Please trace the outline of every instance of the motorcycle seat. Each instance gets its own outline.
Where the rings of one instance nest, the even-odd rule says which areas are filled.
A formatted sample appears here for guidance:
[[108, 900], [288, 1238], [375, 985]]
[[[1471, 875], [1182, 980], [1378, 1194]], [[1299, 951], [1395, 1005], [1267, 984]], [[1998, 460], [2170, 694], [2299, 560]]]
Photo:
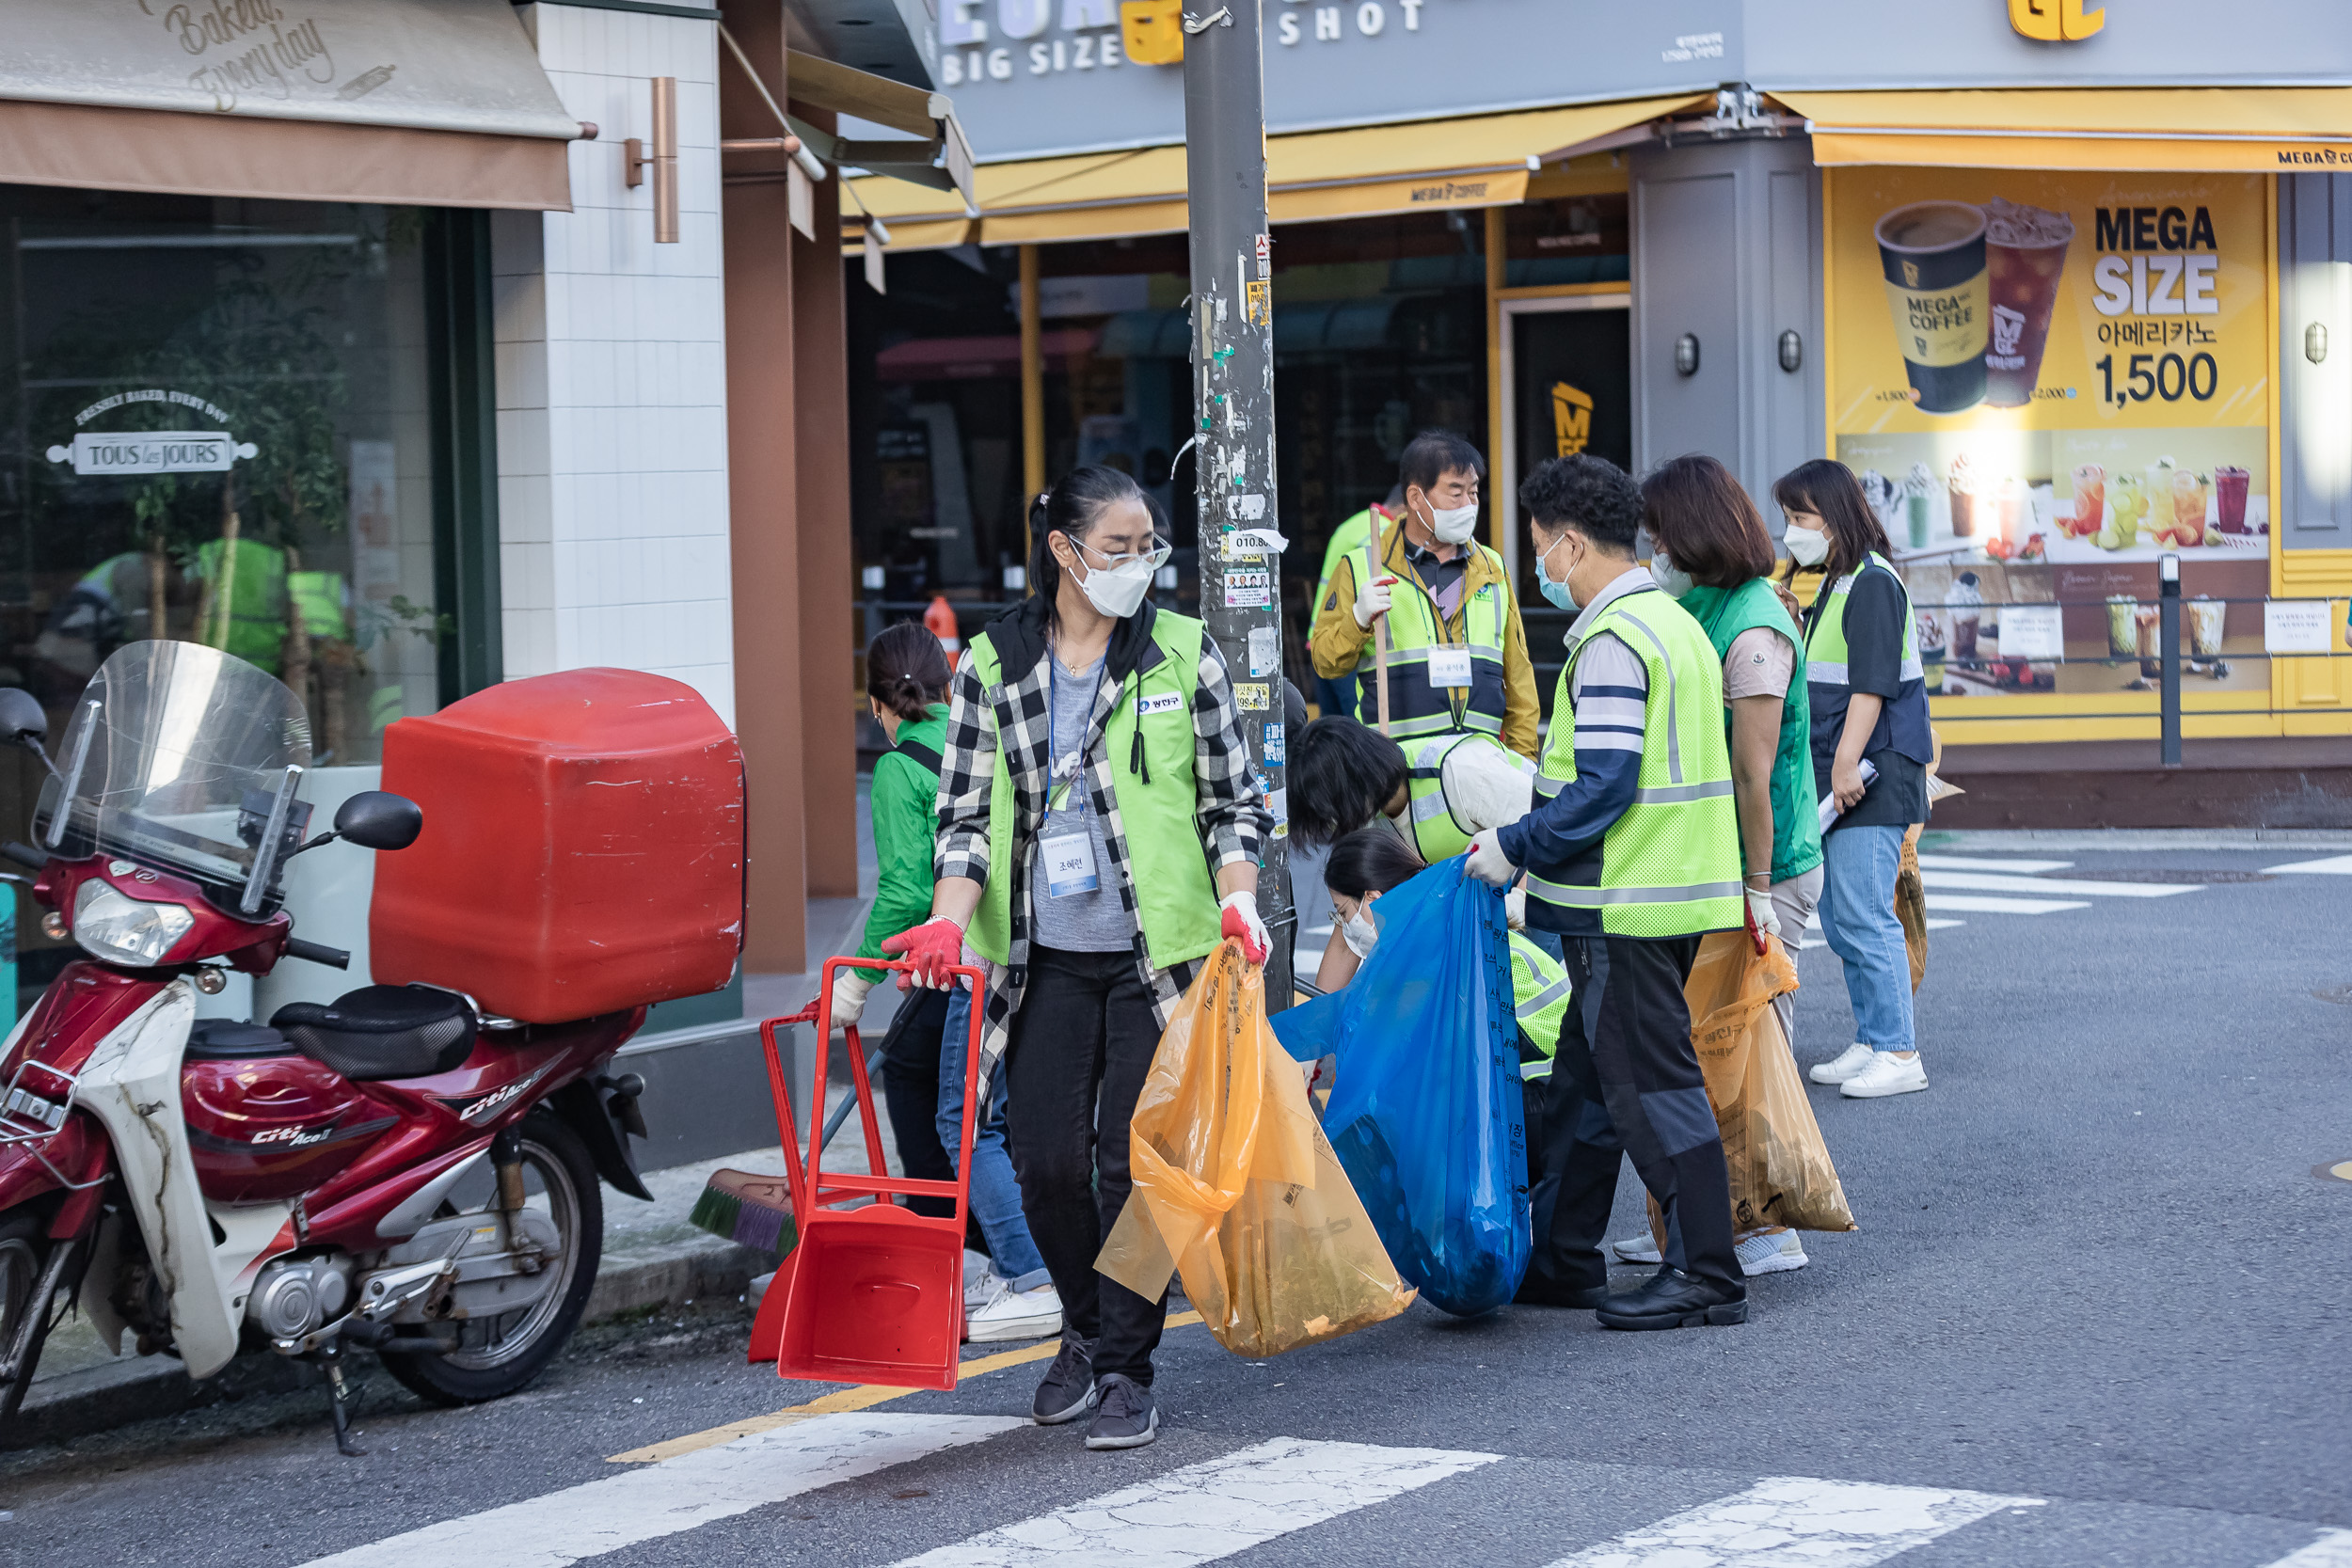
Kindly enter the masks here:
[[294, 1045], [277, 1029], [260, 1023], [224, 1019], [199, 1019], [193, 1025], [184, 1057], [195, 1060], [239, 1060], [296, 1055]]
[[429, 987], [375, 985], [347, 992], [330, 1005], [290, 1003], [278, 1009], [269, 1023], [298, 1050], [356, 1082], [426, 1078], [454, 1069], [469, 1056], [477, 1032], [476, 1017], [463, 997]]

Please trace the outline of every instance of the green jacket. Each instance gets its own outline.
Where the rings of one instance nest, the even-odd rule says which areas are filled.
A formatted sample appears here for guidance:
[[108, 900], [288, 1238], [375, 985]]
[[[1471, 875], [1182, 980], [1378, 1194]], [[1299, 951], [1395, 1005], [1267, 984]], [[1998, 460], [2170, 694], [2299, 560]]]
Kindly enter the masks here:
[[[912, 757], [893, 750], [876, 761], [870, 793], [870, 811], [880, 872], [874, 899], [856, 957], [882, 958], [881, 943], [929, 918], [933, 895], [932, 863], [937, 832], [938, 775]], [[948, 709], [945, 704], [930, 705], [924, 721], [901, 723], [898, 737], [943, 752]]]

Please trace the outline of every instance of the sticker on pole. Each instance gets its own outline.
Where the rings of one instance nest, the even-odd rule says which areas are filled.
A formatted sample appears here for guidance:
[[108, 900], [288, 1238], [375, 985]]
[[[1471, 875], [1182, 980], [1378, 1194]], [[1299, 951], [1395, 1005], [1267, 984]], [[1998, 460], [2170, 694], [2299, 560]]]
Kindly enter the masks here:
[[1263, 761], [1269, 766], [1280, 766], [1286, 764], [1286, 727], [1284, 722], [1268, 721], [1263, 725]]
[[1250, 326], [1270, 326], [1271, 313], [1271, 284], [1269, 279], [1250, 279], [1246, 281], [1246, 320]]
[[1246, 711], [1270, 711], [1270, 684], [1242, 682], [1234, 685], [1236, 702], [1239, 708]]
[[1225, 609], [1266, 608], [1272, 604], [1271, 573], [1263, 570], [1236, 570], [1224, 573]]
[[1260, 626], [1249, 629], [1248, 640], [1248, 673], [1252, 677], [1279, 673], [1282, 668], [1279, 628], [1272, 626]]

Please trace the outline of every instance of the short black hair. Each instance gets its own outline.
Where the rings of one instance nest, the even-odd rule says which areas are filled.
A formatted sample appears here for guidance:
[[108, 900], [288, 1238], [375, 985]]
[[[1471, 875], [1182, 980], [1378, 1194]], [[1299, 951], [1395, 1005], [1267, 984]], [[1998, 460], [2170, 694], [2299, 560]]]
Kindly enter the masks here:
[[1317, 719], [1295, 733], [1289, 752], [1290, 832], [1294, 841], [1309, 848], [1328, 845], [1372, 822], [1408, 778], [1408, 762], [1401, 745], [1351, 717], [1333, 716]]
[[1632, 550], [1644, 517], [1640, 489], [1626, 471], [1605, 459], [1583, 453], [1546, 461], [1534, 468], [1519, 487], [1519, 502], [1549, 532], [1570, 527], [1593, 541], [1621, 553]]
[[1373, 827], [1348, 833], [1334, 845], [1325, 865], [1325, 884], [1330, 892], [1358, 900], [1372, 893], [1385, 894], [1427, 868], [1417, 853], [1394, 832], [1384, 827]]
[[[1483, 457], [1471, 443], [1453, 432], [1434, 429], [1422, 432], [1407, 444], [1400, 459], [1399, 486], [1416, 486], [1427, 493], [1435, 489], [1447, 472], [1467, 471], [1483, 480], [1486, 471]], [[1401, 504], [1404, 497], [1399, 492], [1396, 501]]]

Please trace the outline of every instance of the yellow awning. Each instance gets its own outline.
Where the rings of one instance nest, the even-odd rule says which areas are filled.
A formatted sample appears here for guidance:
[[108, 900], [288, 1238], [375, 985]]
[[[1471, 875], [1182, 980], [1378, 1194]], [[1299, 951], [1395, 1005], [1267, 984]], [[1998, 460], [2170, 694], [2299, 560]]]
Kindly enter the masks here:
[[2352, 169], [2352, 87], [2151, 88], [1772, 92], [1773, 99], [1811, 122], [1813, 157], [1820, 166], [1886, 165], [2074, 170], [2272, 172]]
[[[1646, 121], [1712, 100], [1677, 96], [1437, 121], [1294, 134], [1268, 138], [1271, 221], [1280, 223], [1513, 203], [1523, 198], [1533, 166]], [[1100, 239], [1184, 230], [1187, 224], [1184, 148], [1158, 148], [982, 166], [976, 172], [981, 242], [991, 244]], [[860, 179], [857, 193], [892, 231], [892, 249], [919, 248], [901, 234], [901, 224], [935, 236], [960, 213], [939, 195]], [[931, 245], [962, 243], [959, 238], [929, 238]]]

